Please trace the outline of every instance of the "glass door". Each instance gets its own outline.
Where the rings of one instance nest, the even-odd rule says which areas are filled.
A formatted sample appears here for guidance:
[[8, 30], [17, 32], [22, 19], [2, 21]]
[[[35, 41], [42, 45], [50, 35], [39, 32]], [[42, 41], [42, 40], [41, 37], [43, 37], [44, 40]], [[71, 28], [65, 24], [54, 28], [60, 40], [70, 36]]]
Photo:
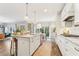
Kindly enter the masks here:
[[44, 34], [45, 35], [45, 39], [46, 41], [48, 37], [49, 39], [49, 26], [45, 26], [45, 27], [40, 28], [40, 32]]

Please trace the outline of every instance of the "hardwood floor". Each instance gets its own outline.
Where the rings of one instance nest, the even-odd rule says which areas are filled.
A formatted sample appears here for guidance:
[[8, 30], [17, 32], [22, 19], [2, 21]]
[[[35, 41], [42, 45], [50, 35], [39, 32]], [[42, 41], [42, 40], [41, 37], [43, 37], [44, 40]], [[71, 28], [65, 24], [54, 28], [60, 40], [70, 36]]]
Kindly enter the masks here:
[[57, 45], [55, 44], [57, 43], [45, 41], [37, 50], [33, 55], [34, 56], [61, 56], [61, 54]]
[[[57, 43], [46, 41], [36, 50], [36, 52], [32, 55], [35, 56], [61, 56], [61, 54], [59, 50], [57, 45], [55, 44]], [[10, 54], [10, 40], [6, 40], [4, 41], [0, 41], [0, 56], [9, 56]]]
[[0, 41], [0, 56], [9, 56], [10, 54], [10, 40], [3, 40], [5, 41]]
[[62, 55], [57, 44], [54, 42], [53, 41], [52, 46], [51, 56], [62, 56]]

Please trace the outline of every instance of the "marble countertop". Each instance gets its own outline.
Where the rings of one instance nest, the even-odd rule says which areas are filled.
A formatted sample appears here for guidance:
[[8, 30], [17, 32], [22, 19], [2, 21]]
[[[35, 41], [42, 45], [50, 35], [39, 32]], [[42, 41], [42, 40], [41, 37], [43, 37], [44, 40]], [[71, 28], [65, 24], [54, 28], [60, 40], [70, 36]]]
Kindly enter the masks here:
[[66, 38], [74, 43], [79, 45], [79, 37], [66, 37]]
[[12, 35], [12, 37], [20, 37], [29, 38], [34, 36], [35, 35], [26, 34], [24, 35]]
[[64, 35], [65, 38], [74, 43], [78, 45], [79, 45], [79, 37], [65, 37]]
[[12, 37], [18, 37], [29, 38], [36, 36], [38, 35], [36, 34], [26, 34], [22, 35], [12, 35]]

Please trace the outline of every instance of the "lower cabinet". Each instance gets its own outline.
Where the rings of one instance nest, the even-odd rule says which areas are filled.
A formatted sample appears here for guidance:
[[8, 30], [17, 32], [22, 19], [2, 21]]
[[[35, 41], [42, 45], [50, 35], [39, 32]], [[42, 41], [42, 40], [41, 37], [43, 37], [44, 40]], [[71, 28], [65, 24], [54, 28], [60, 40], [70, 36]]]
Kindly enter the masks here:
[[70, 41], [66, 38], [63, 36], [58, 36], [56, 40], [56, 42], [58, 45], [61, 52], [63, 56], [79, 56], [79, 45], [76, 44]]
[[40, 36], [38, 35], [39, 36], [35, 36], [28, 38], [24, 37], [26, 38], [20, 37], [22, 38], [17, 38], [18, 40], [18, 52], [17, 50], [18, 56], [31, 56], [39, 46], [40, 44]]
[[19, 57], [20, 56], [29, 56], [30, 55], [29, 50], [29, 39], [25, 38], [18, 38], [18, 53], [17, 51]]
[[79, 56], [79, 45], [73, 44], [73, 48], [72, 49], [75, 56]]
[[32, 55], [39, 46], [40, 44], [40, 36], [36, 36], [32, 38], [31, 37], [30, 44], [30, 55]]

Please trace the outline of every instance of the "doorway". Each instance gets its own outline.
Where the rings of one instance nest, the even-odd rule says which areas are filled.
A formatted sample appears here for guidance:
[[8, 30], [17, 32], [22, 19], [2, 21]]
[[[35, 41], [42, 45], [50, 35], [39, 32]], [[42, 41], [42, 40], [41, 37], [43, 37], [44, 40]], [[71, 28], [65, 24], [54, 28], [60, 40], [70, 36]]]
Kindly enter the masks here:
[[44, 27], [40, 28], [40, 32], [44, 34], [45, 35], [45, 39], [46, 41], [48, 37], [49, 39], [49, 26], [42, 26]]

